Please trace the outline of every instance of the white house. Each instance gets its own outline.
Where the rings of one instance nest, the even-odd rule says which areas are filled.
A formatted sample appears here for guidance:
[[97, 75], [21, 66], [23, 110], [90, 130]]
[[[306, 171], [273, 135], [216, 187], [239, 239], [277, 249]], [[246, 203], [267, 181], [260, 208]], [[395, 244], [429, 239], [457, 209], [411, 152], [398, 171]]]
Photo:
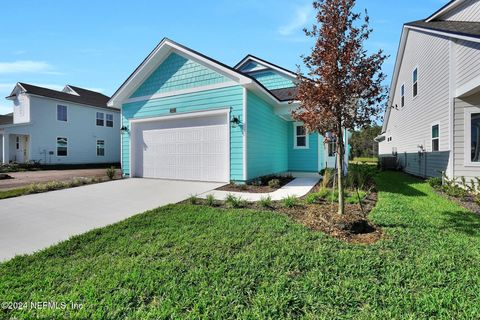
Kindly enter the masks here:
[[404, 24], [391, 85], [389, 102], [384, 119], [382, 134], [375, 139], [379, 142], [379, 153], [381, 157], [394, 156], [399, 164], [406, 172], [420, 176], [439, 176], [443, 171], [450, 177], [459, 177], [464, 176], [469, 180], [480, 175], [480, 0], [453, 0], [426, 19]]
[[75, 164], [120, 163], [120, 112], [117, 108], [106, 107], [109, 97], [96, 92], [68, 85], [62, 91], [58, 91], [23, 83], [17, 83], [8, 99], [13, 102], [13, 113], [0, 117], [0, 161], [4, 163], [15, 162], [21, 163], [29, 161], [37, 161], [43, 164]]

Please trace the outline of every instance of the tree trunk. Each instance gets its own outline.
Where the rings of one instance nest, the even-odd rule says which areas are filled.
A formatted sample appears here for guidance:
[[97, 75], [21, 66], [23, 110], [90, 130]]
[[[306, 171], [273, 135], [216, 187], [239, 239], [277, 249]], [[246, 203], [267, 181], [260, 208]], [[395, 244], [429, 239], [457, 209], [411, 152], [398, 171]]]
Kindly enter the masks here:
[[339, 205], [338, 210], [338, 214], [344, 215], [345, 211], [345, 206], [344, 201], [345, 197], [344, 192], [344, 172], [343, 168], [344, 160], [344, 148], [343, 131], [340, 127], [340, 134], [337, 138], [337, 159], [338, 181], [338, 203]]

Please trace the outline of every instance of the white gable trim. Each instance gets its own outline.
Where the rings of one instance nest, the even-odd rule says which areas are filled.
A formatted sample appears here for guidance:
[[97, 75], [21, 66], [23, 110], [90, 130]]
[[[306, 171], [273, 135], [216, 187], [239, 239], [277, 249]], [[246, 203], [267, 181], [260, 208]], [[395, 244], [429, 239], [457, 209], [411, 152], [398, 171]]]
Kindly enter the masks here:
[[[256, 63], [266, 67], [268, 67], [262, 70], [264, 70], [268, 68], [272, 69], [287, 76], [288, 77], [296, 80], [297, 79], [297, 75], [295, 73], [287, 71], [272, 64], [262, 60], [256, 58], [252, 56], [249, 55], [246, 57], [236, 65], [235, 69], [240, 69], [246, 64], [251, 61], [256, 62]], [[261, 71], [260, 69], [256, 70], [254, 70], [251, 72]]]
[[154, 71], [165, 59], [170, 53], [175, 52], [196, 62], [209, 67], [215, 71], [231, 79], [241, 85], [249, 84], [253, 82], [252, 79], [211, 60], [168, 39], [164, 39], [159, 44], [121, 86], [109, 101], [107, 106], [119, 105], [131, 95]]
[[431, 16], [424, 21], [429, 22], [437, 18], [442, 16], [452, 10], [457, 7], [465, 1], [463, 0], [455, 0], [457, 1], [453, 1], [442, 8], [436, 12]]

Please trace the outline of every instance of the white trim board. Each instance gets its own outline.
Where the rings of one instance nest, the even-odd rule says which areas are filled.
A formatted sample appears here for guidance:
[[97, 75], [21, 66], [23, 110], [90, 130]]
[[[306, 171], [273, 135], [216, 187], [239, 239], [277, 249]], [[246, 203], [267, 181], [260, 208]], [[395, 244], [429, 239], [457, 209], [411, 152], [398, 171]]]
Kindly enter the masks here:
[[469, 146], [471, 146], [471, 115], [475, 113], [480, 113], [480, 109], [476, 107], [468, 107], [464, 109], [464, 138], [465, 142], [464, 147], [464, 166], [467, 167], [480, 167], [480, 162], [473, 162], [469, 159], [471, 159], [470, 149], [471, 150]]

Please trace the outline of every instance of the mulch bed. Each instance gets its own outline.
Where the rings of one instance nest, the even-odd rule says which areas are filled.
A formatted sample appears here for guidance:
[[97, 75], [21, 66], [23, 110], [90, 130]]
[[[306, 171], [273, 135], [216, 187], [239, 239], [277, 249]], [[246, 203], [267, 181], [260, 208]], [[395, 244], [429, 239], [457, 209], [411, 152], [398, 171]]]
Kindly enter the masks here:
[[259, 193], [269, 193], [279, 189], [295, 179], [292, 177], [272, 177], [272, 179], [279, 179], [280, 183], [278, 187], [273, 188], [267, 185], [256, 185], [248, 184], [240, 185], [231, 183], [227, 185], [217, 188], [216, 190], [235, 192]]
[[454, 197], [447, 194], [440, 190], [435, 189], [435, 192], [441, 196], [450, 200], [456, 203], [470, 211], [477, 214], [478, 215], [480, 215], [480, 205], [476, 203], [473, 196], [469, 195], [463, 198]]

